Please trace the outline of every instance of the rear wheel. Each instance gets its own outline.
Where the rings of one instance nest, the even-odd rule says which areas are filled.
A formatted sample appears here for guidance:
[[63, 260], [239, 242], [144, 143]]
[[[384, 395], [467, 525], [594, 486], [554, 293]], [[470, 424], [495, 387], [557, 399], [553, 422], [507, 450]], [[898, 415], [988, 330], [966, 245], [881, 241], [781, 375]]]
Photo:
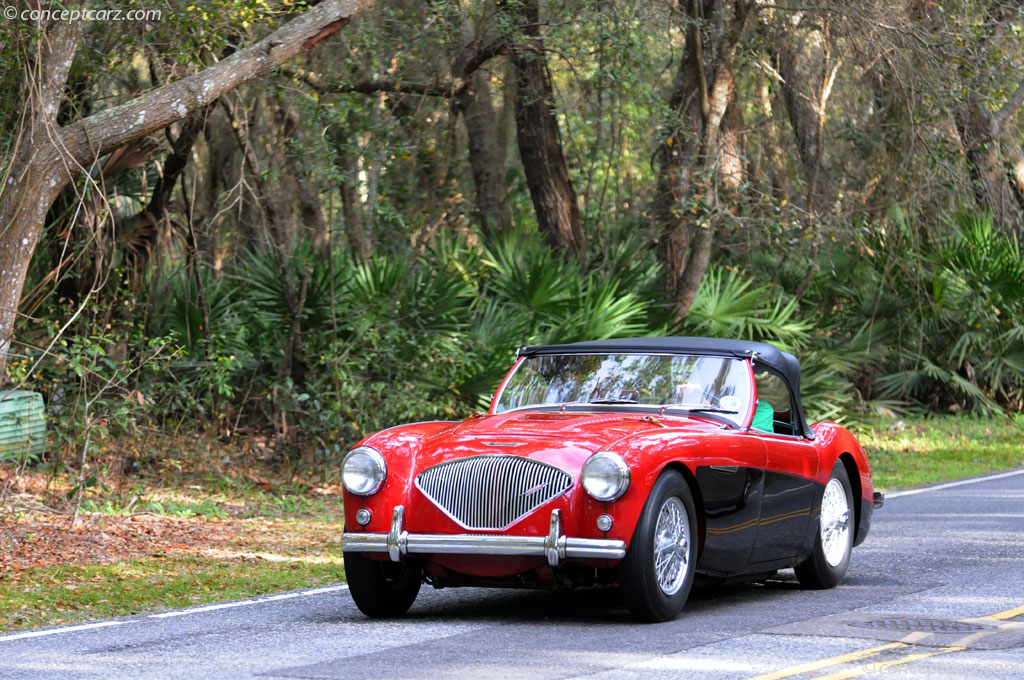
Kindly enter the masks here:
[[849, 565], [853, 542], [853, 496], [849, 479], [845, 466], [841, 460], [836, 460], [823, 494], [819, 516], [819, 525], [812, 554], [795, 569], [797, 578], [804, 587], [818, 589], [830, 588], [839, 584], [845, 575]]
[[409, 561], [399, 562], [372, 560], [361, 553], [353, 552], [344, 552], [345, 571], [350, 592], [358, 608], [366, 615], [373, 618], [386, 618], [400, 616], [409, 609], [417, 597], [422, 581], [422, 572], [418, 565]]
[[697, 549], [696, 512], [689, 486], [678, 472], [670, 469], [661, 475], [652, 489], [636, 527], [627, 553], [620, 566], [620, 586], [628, 608], [635, 617], [643, 621], [654, 622], [671, 620], [679, 614], [684, 606], [693, 583]]

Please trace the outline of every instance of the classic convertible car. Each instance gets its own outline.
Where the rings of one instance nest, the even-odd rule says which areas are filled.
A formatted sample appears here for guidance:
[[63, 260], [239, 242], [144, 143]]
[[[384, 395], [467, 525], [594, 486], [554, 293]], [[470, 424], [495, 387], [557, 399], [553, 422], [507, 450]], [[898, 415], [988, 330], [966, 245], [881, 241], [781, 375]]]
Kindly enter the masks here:
[[368, 436], [345, 456], [342, 468], [345, 510], [344, 561], [351, 594], [358, 607], [371, 618], [401, 615], [412, 605], [423, 581], [436, 587], [475, 586], [556, 588], [605, 585], [619, 587], [632, 614], [643, 621], [664, 621], [678, 616], [697, 573], [720, 578], [758, 579], [792, 566], [804, 587], [835, 587], [846, 574], [852, 548], [864, 541], [882, 494], [874, 493], [868, 461], [854, 437], [838, 423], [807, 423], [799, 394], [799, 364], [794, 356], [764, 343], [709, 338], [661, 337], [596, 341], [522, 348], [485, 414], [477, 413], [460, 422], [427, 422], [396, 427]]

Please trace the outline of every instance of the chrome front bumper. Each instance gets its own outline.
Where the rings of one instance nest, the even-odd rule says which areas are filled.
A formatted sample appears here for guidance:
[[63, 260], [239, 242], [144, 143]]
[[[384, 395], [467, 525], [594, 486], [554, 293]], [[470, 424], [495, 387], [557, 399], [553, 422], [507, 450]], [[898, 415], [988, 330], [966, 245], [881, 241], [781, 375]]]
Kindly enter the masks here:
[[626, 552], [625, 542], [617, 539], [593, 539], [568, 537], [562, 534], [561, 514], [558, 508], [552, 511], [548, 536], [520, 536], [473, 534], [411, 534], [403, 530], [404, 506], [394, 507], [391, 529], [387, 534], [345, 532], [342, 537], [342, 551], [387, 553], [392, 561], [400, 561], [406, 554], [448, 554], [545, 557], [551, 566], [557, 566], [564, 559], [622, 559]]

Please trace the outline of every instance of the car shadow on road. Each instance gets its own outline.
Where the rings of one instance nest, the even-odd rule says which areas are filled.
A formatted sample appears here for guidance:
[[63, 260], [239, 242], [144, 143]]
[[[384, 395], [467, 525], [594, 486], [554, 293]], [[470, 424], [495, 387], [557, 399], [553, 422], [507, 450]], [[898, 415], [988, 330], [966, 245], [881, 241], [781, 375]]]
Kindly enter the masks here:
[[[618, 589], [612, 587], [554, 591], [513, 589], [447, 588], [436, 591], [425, 585], [417, 601], [401, 621], [410, 622], [461, 621], [466, 623], [499, 620], [506, 622], [543, 622], [605, 624], [635, 624]], [[750, 603], [782, 596], [801, 587], [795, 579], [787, 579], [783, 576], [749, 583], [722, 583], [704, 580], [694, 585], [684, 613], [712, 613], [717, 610], [733, 607], [739, 602]], [[353, 608], [334, 616], [310, 617], [320, 623], [355, 623], [372, 621]]]

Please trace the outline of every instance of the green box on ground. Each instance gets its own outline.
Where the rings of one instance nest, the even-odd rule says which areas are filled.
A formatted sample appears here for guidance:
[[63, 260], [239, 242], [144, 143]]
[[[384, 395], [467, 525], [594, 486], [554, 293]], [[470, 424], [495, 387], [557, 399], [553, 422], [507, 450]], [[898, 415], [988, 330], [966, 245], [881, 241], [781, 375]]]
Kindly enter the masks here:
[[41, 457], [45, 448], [46, 431], [45, 412], [42, 395], [36, 392], [20, 390], [0, 390], [0, 462], [10, 460], [20, 460], [26, 457], [37, 459]]

